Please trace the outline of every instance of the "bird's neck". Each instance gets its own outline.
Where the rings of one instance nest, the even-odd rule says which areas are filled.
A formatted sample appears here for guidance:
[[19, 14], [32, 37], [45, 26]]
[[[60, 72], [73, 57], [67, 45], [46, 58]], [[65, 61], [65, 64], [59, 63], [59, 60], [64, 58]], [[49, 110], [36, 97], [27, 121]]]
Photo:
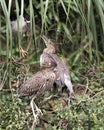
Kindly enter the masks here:
[[43, 52], [51, 54], [55, 54], [56, 52], [55, 48], [51, 47], [48, 47], [44, 49]]

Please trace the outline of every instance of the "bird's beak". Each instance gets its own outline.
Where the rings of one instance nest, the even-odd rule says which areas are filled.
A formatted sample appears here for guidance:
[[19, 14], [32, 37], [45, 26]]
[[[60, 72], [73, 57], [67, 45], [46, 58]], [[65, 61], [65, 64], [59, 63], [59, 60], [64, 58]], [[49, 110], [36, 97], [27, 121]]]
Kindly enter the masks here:
[[28, 23], [30, 23], [30, 21], [28, 20], [25, 21]]
[[43, 35], [41, 37], [44, 41], [46, 45], [48, 42], [48, 38], [44, 35]]

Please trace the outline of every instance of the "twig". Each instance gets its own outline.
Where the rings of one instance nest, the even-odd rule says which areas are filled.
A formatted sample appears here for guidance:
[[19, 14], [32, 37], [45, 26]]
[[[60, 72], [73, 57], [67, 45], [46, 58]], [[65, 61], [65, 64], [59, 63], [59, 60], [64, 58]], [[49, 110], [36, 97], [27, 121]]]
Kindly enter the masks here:
[[104, 92], [104, 90], [101, 91], [97, 93], [93, 96], [90, 98], [86, 100], [82, 100], [78, 102], [78, 99], [77, 101], [77, 105], [78, 105], [82, 102], [86, 101], [90, 101], [96, 97]]
[[99, 92], [95, 94], [95, 95], [90, 98], [91, 100], [104, 92], [104, 90], [103, 90]]
[[43, 106], [46, 102], [55, 98], [56, 98], [60, 97], [56, 95], [53, 95], [49, 96], [49, 97], [44, 99], [40, 104], [40, 106]]

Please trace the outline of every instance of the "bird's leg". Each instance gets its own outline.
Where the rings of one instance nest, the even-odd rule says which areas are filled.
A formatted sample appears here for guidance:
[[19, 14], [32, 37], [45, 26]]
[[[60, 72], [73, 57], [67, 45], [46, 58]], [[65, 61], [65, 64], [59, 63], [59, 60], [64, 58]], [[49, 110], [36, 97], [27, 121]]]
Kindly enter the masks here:
[[[36, 97], [33, 97], [30, 104], [31, 106], [34, 118], [35, 122], [36, 121], [39, 114], [43, 115], [43, 114], [34, 101], [34, 98]], [[35, 105], [35, 109], [34, 111], [34, 107]], [[36, 110], [36, 114], [35, 112]]]
[[33, 104], [34, 100], [34, 99], [33, 97], [30, 103], [32, 110], [35, 122], [37, 118], [37, 114], [36, 116], [34, 108], [34, 102]]
[[74, 92], [72, 94], [71, 92], [69, 98], [72, 99], [76, 99]]
[[34, 105], [36, 110], [37, 116], [40, 114], [41, 115], [43, 115], [42, 110], [41, 112], [41, 108], [40, 110], [34, 101]]

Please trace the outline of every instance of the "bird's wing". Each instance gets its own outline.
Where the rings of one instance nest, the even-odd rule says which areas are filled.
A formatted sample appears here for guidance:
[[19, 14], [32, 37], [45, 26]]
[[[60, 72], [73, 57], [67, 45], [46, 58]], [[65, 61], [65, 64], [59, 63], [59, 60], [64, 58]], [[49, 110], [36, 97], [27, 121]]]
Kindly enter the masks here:
[[62, 61], [64, 68], [64, 77], [65, 81], [64, 82], [66, 86], [67, 86], [70, 91], [70, 94], [74, 93], [72, 82], [71, 82], [69, 69], [67, 61], [64, 59], [62, 59]]
[[69, 75], [69, 70], [68, 61], [67, 63], [66, 59], [63, 59], [61, 60], [63, 65], [64, 71], [65, 73]]
[[44, 91], [49, 89], [51, 86], [52, 88], [52, 86], [54, 82], [56, 77], [55, 73], [51, 70], [45, 69], [47, 70], [43, 70], [39, 71], [31, 77], [25, 81], [26, 82], [22, 84], [18, 90], [18, 95], [23, 96], [32, 95], [34, 94], [38, 95], [43, 94]]
[[61, 80], [62, 83], [64, 83], [64, 69], [63, 64], [60, 58], [55, 54], [51, 54], [53, 58], [57, 64], [57, 67], [56, 67], [58, 74], [58, 78], [56, 79]]
[[59, 80], [58, 78], [57, 82], [60, 86], [60, 84], [65, 84], [69, 90], [71, 95], [73, 93], [74, 93], [73, 87], [72, 84], [70, 77], [69, 69], [67, 61], [64, 59], [61, 60], [58, 56], [54, 54], [54, 58], [57, 62], [57, 69], [59, 77], [58, 75]]
[[53, 87], [53, 83], [55, 82], [56, 77], [55, 73], [51, 70], [45, 69], [47, 70], [44, 70], [42, 71], [43, 75], [41, 78], [42, 78], [42, 82], [37, 94], [38, 96], [38, 92], [40, 94], [41, 92], [41, 94], [45, 92], [43, 91], [46, 91]]
[[54, 67], [54, 69], [57, 65], [57, 63], [51, 55], [47, 53], [43, 53], [40, 58], [40, 66], [43, 68], [49, 68]]
[[38, 71], [40, 72], [38, 72], [31, 77], [26, 80], [20, 87], [18, 90], [18, 94], [21, 96], [32, 95], [33, 93], [37, 93], [37, 92], [39, 89], [43, 81], [42, 74], [42, 72]]

